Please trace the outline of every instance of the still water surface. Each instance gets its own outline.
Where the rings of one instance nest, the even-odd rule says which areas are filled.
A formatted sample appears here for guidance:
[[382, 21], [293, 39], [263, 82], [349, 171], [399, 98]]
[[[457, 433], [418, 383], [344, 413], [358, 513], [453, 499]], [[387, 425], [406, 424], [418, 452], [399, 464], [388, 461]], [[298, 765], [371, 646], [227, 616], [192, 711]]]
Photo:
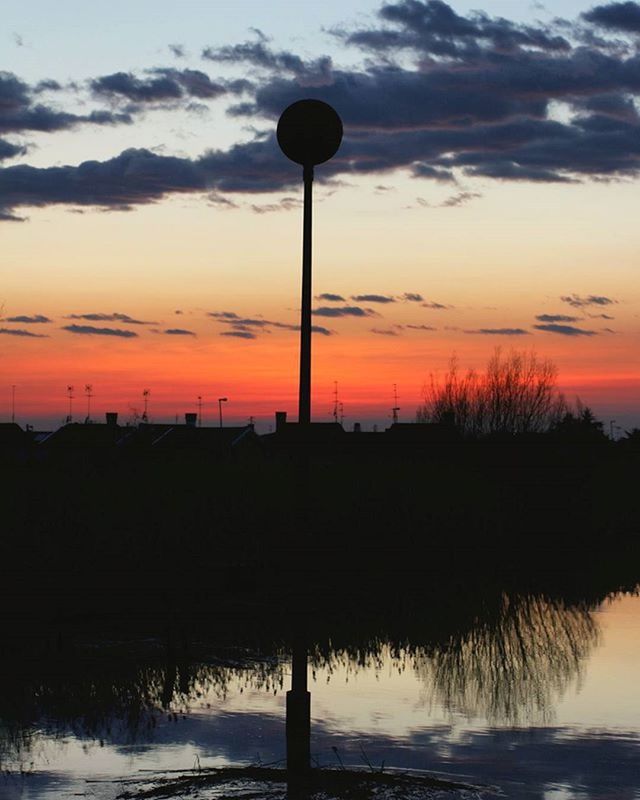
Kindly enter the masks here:
[[[319, 658], [310, 669], [312, 700], [312, 754], [320, 766], [365, 765], [418, 769], [495, 788], [507, 797], [543, 800], [636, 800], [640, 795], [640, 598], [627, 595], [610, 599], [593, 611], [548, 607], [541, 601], [526, 607], [498, 631], [474, 630], [453, 648], [436, 647], [424, 652], [394, 651], [382, 644], [374, 655], [338, 652]], [[285, 692], [289, 685], [289, 666], [285, 658], [227, 669], [203, 667], [182, 694], [177, 689], [169, 708], [153, 715], [153, 724], [132, 729], [120, 719], [99, 735], [89, 735], [79, 726], [49, 726], [41, 719], [18, 752], [5, 747], [0, 792], [2, 800], [48, 800], [81, 797], [113, 800], [124, 788], [116, 779], [145, 775], [144, 771], [187, 770], [196, 767], [279, 762], [283, 757]]]

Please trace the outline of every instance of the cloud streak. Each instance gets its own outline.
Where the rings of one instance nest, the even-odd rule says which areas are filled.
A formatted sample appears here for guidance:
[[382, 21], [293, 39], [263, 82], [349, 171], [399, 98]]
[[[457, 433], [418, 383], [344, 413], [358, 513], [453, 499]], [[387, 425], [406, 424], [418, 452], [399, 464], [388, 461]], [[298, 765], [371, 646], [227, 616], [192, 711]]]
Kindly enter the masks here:
[[38, 314], [34, 315], [19, 315], [11, 317], [6, 317], [3, 321], [12, 323], [35, 324], [51, 323], [53, 321], [45, 315]]
[[118, 329], [103, 327], [98, 327], [87, 325], [70, 324], [72, 325], [63, 326], [62, 330], [78, 335], [101, 336], [124, 338], [130, 338], [139, 337], [136, 332], [123, 329]]
[[541, 324], [532, 326], [537, 330], [556, 334], [569, 337], [590, 337], [598, 334], [595, 331], [582, 329], [571, 325], [551, 324]]
[[0, 328], [0, 335], [5, 335], [17, 337], [30, 338], [48, 338], [48, 336], [44, 334], [38, 334], [28, 330], [24, 329], [16, 329]]

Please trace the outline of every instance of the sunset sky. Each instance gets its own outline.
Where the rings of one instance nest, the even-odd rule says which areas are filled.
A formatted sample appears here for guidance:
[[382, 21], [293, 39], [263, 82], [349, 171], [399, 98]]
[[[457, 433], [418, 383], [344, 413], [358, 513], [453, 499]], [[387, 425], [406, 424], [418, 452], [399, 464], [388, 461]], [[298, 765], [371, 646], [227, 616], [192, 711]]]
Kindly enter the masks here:
[[264, 433], [277, 409], [297, 414], [301, 237], [301, 171], [282, 155], [275, 142], [275, 127], [281, 110], [297, 99], [310, 96], [333, 104], [345, 123], [344, 143], [335, 159], [315, 171], [313, 417], [329, 422], [337, 380], [346, 423], [388, 424], [397, 383], [401, 420], [412, 421], [430, 373], [442, 374], [454, 352], [462, 366], [482, 367], [496, 347], [533, 350], [557, 363], [560, 389], [624, 428], [640, 425], [639, 169], [640, 165], [640, 3], [567, 0], [516, 3], [511, 0], [347, 0], [316, 3], [198, 0], [28, 1], [3, 8], [0, 92], [0, 419], [10, 419], [14, 385], [17, 422], [46, 428], [60, 424], [67, 412], [66, 385], [75, 386], [74, 417], [86, 416], [85, 384], [93, 385], [92, 416], [115, 410], [126, 420], [143, 407], [142, 390], [150, 389], [149, 416], [161, 422], [195, 409], [198, 395], [203, 396], [205, 423], [217, 421], [217, 397], [227, 396], [226, 420], [242, 424], [252, 415]]

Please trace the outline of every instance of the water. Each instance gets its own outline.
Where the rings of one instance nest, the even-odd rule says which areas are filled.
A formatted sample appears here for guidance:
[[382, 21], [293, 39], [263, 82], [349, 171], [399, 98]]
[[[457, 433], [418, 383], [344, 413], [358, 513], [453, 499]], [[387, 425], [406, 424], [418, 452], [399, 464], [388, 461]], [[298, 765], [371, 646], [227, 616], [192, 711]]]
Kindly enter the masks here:
[[[616, 596], [594, 609], [531, 598], [524, 604], [505, 603], [504, 612], [488, 626], [481, 618], [464, 634], [421, 647], [392, 648], [384, 643], [349, 653], [328, 649], [316, 654], [309, 674], [312, 697], [312, 752], [316, 763], [325, 766], [351, 765], [422, 770], [492, 788], [509, 797], [541, 800], [640, 799], [640, 689], [637, 670], [640, 663], [640, 597]], [[103, 710], [94, 717], [68, 707], [74, 703], [59, 686], [36, 685], [46, 712], [0, 733], [3, 774], [0, 786], [1, 800], [49, 800], [79, 796], [113, 800], [127, 785], [117, 781], [163, 771], [233, 764], [280, 763], [284, 756], [285, 693], [290, 681], [288, 661], [282, 656], [263, 661], [190, 665], [170, 676], [165, 668], [141, 670], [136, 683], [120, 677], [112, 679], [105, 696], [95, 699]]]

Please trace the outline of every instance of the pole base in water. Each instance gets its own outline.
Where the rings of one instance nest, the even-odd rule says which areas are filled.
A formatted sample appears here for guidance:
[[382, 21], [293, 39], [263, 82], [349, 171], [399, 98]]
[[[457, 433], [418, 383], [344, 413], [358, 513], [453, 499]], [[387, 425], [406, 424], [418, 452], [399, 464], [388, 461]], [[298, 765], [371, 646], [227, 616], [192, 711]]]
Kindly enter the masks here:
[[308, 772], [310, 768], [310, 708], [311, 696], [309, 691], [291, 690], [286, 693], [286, 734], [287, 756], [287, 769], [289, 773], [300, 774]]

